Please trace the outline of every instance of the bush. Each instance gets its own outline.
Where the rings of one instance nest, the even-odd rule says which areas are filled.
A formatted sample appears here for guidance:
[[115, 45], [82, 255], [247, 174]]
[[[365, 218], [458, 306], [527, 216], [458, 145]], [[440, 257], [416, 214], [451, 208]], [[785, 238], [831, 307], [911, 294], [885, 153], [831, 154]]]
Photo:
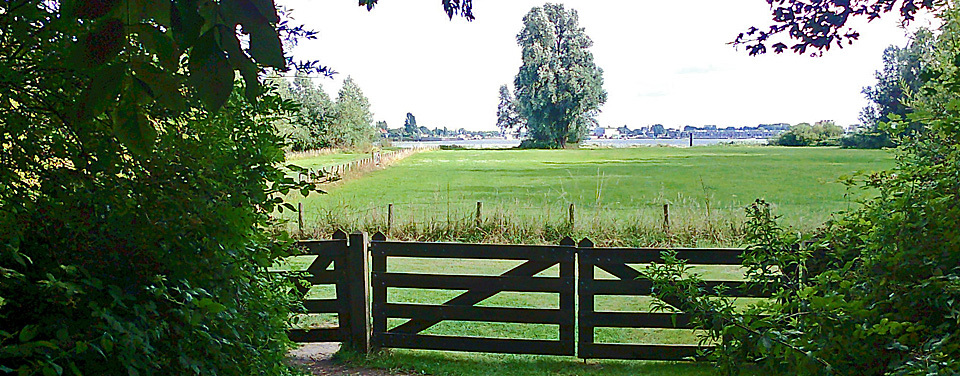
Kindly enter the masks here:
[[813, 125], [803, 123], [791, 126], [789, 130], [781, 135], [773, 141], [774, 144], [782, 146], [840, 146], [839, 138], [843, 135], [843, 129], [831, 122], [819, 122]]
[[878, 149], [896, 147], [895, 143], [890, 139], [889, 135], [881, 131], [876, 131], [874, 132], [859, 132], [846, 136], [841, 139], [841, 146], [845, 148], [864, 149]]
[[[59, 134], [57, 125], [10, 121], [27, 153], [9, 159], [3, 168], [18, 167], [23, 175], [35, 177], [36, 185], [24, 187], [20, 196], [4, 196], [0, 225], [0, 283], [0, 369], [23, 374], [57, 374], [67, 369], [86, 374], [251, 374], [286, 374], [284, 359], [292, 343], [285, 337], [291, 310], [298, 305], [285, 279], [265, 273], [265, 267], [290, 250], [284, 243], [272, 240], [265, 231], [276, 201], [269, 198], [277, 189], [285, 189], [276, 166], [284, 158], [272, 126], [263, 121], [279, 110], [278, 98], [266, 98], [257, 105], [248, 105], [236, 95], [218, 115], [197, 117], [172, 126], [160, 134], [155, 152], [144, 156], [132, 156], [108, 136], [112, 130], [102, 125], [74, 129], [77, 138], [60, 138], [48, 154], [40, 151], [50, 145], [40, 140]], [[45, 164], [30, 164], [28, 156], [47, 155]], [[86, 159], [81, 156], [87, 147], [96, 147], [96, 158]]]

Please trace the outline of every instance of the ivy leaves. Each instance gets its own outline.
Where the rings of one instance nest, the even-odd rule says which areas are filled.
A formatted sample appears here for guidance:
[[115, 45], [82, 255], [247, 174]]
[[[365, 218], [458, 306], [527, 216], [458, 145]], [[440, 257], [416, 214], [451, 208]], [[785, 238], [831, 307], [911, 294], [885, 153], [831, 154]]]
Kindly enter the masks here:
[[[228, 0], [216, 2], [208, 0], [99, 0], [93, 1], [63, 0], [59, 9], [61, 18], [79, 21], [63, 30], [67, 35], [74, 34], [76, 40], [63, 62], [64, 68], [76, 71], [80, 77], [86, 77], [84, 90], [66, 117], [69, 123], [81, 124], [96, 120], [109, 121], [117, 139], [131, 152], [142, 155], [149, 152], [161, 127], [166, 120], [187, 110], [192, 100], [198, 100], [206, 111], [217, 112], [227, 102], [235, 83], [235, 72], [240, 71], [247, 101], [255, 101], [262, 91], [258, 76], [262, 67], [285, 68], [286, 61], [277, 27], [280, 20], [273, 0]], [[246, 50], [242, 47], [241, 38], [248, 40]]]

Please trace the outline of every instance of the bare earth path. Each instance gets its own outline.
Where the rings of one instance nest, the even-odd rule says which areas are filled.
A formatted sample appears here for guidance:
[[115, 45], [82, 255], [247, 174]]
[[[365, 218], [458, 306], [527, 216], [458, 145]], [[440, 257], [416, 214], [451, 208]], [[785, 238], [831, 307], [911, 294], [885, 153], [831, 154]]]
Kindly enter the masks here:
[[304, 366], [313, 375], [342, 375], [365, 376], [400, 376], [411, 375], [408, 373], [397, 373], [379, 369], [373, 369], [352, 367], [334, 363], [331, 356], [338, 351], [340, 343], [310, 343], [304, 344], [298, 349], [291, 352], [290, 357], [291, 361], [295, 364]]

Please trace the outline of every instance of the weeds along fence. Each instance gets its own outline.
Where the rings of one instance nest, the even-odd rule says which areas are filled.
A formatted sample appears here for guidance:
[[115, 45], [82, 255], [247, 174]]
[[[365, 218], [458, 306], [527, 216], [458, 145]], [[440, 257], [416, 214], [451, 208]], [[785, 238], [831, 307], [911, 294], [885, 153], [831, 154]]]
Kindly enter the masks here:
[[[365, 353], [381, 348], [397, 348], [502, 353], [576, 356], [585, 359], [691, 360], [711, 344], [698, 341], [689, 315], [682, 312], [656, 310], [649, 303], [637, 304], [651, 299], [651, 283], [642, 272], [647, 264], [663, 262], [660, 248], [597, 248], [591, 240], [564, 238], [556, 245], [520, 245], [390, 241], [385, 234], [345, 233], [339, 230], [331, 240], [302, 241], [300, 245], [314, 258], [301, 264], [307, 267], [287, 269], [304, 271], [312, 289], [324, 284], [336, 290], [335, 299], [306, 298], [303, 303], [309, 314], [336, 314], [336, 324], [310, 329], [291, 329], [290, 338], [297, 342], [342, 341], [347, 347]], [[686, 259], [703, 275], [704, 289], [712, 291], [723, 285], [727, 296], [749, 299], [767, 299], [770, 295], [745, 282], [740, 259], [745, 250], [725, 248], [674, 248], [679, 258]], [[628, 332], [645, 332], [634, 336]]]
[[348, 204], [328, 207], [305, 207], [289, 229], [305, 238], [327, 238], [339, 228], [352, 228], [370, 232], [382, 232], [396, 239], [424, 241], [467, 241], [485, 243], [501, 242], [527, 244], [555, 243], [564, 237], [589, 237], [601, 244], [609, 246], [665, 246], [738, 245], [743, 233], [743, 209], [738, 207], [705, 210], [704, 206], [686, 202], [678, 204], [651, 204], [628, 207], [601, 207], [564, 203], [533, 206], [510, 203], [477, 201], [473, 202], [441, 203], [386, 203], [369, 207], [352, 207]]
[[297, 173], [297, 182], [308, 181], [314, 183], [325, 183], [345, 178], [378, 168], [384, 167], [394, 163], [416, 153], [426, 151], [439, 149], [439, 146], [417, 146], [415, 147], [385, 152], [376, 151], [371, 153], [369, 157], [362, 158], [344, 163], [308, 169], [308, 171]]

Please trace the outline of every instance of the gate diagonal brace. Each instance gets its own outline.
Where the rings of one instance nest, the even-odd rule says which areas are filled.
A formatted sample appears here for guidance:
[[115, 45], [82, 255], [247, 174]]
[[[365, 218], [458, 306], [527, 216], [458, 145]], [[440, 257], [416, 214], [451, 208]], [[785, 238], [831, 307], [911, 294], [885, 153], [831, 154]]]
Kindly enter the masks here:
[[[601, 264], [599, 262], [596, 266], [622, 280], [634, 280], [642, 276], [640, 272], [633, 268], [625, 264], [619, 263], [605, 263]], [[666, 303], [674, 307], [678, 311], [681, 304], [680, 300], [667, 298], [668, 299], [661, 299]]]
[[[530, 260], [502, 274], [501, 276], [518, 277], [531, 277], [557, 264], [557, 262], [545, 261], [538, 261]], [[474, 305], [497, 294], [500, 290], [493, 291], [487, 290], [471, 289], [444, 303], [443, 305]], [[418, 319], [414, 318], [388, 331], [391, 333], [415, 334], [427, 329], [443, 320]]]

